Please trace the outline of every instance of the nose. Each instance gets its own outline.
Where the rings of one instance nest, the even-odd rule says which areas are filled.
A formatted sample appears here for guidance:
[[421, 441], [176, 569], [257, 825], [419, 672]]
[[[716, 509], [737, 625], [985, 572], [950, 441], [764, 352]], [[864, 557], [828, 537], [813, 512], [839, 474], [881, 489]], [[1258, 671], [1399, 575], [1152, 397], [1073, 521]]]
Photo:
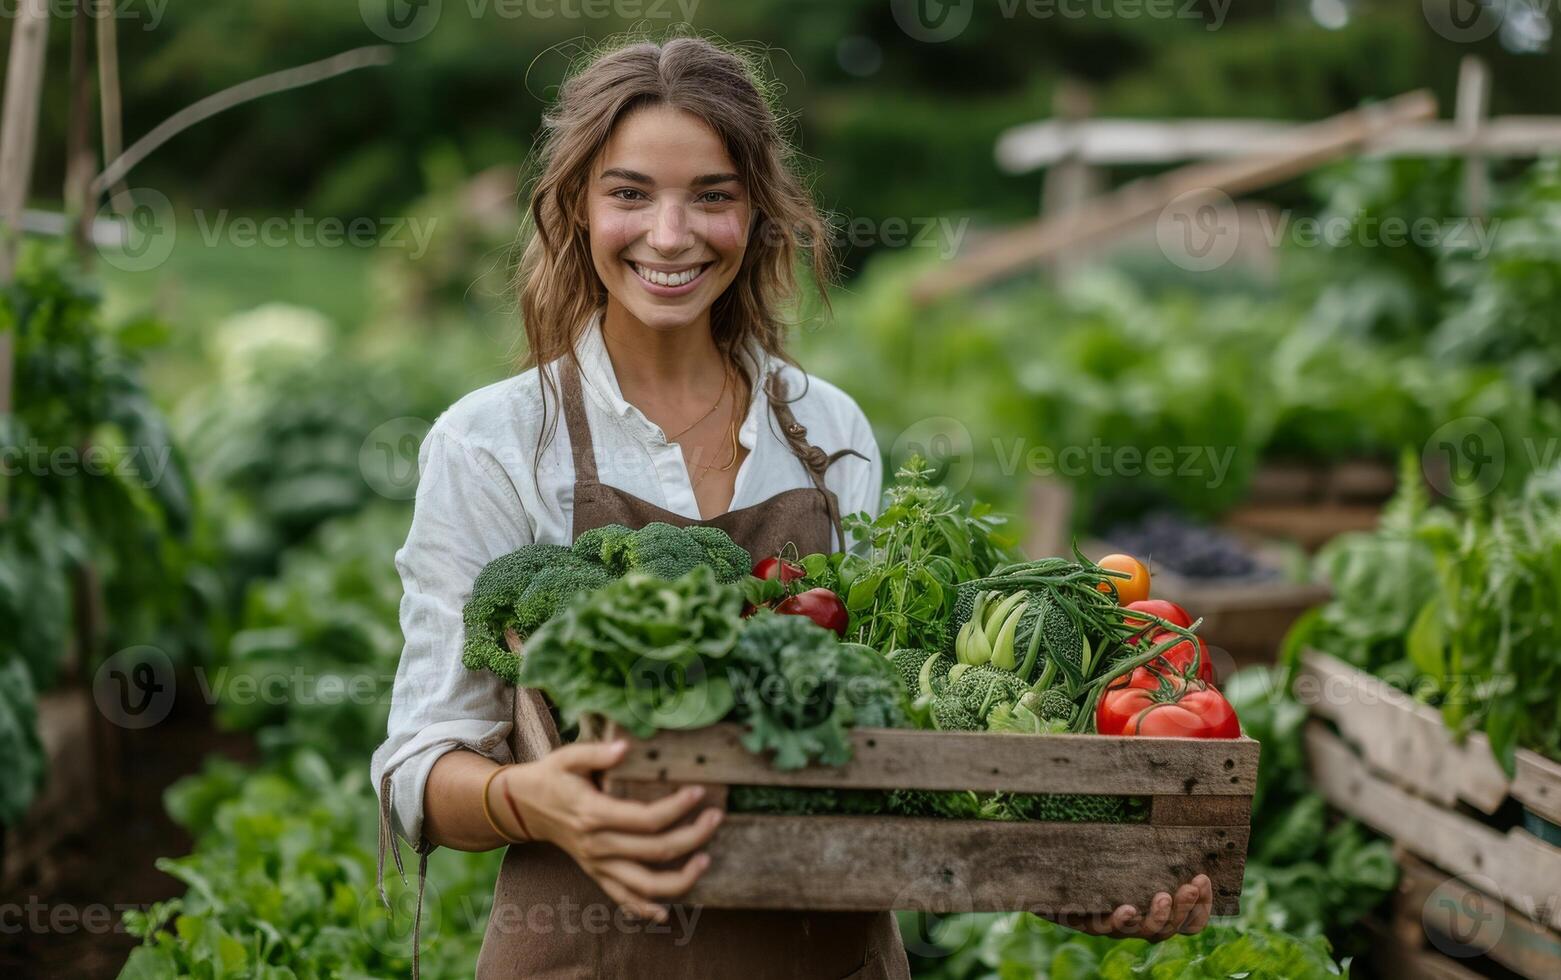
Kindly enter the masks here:
[[696, 235], [686, 204], [680, 199], [667, 195], [657, 202], [652, 219], [651, 226], [646, 239], [649, 246], [659, 252], [669, 256], [674, 256], [691, 248], [695, 243]]

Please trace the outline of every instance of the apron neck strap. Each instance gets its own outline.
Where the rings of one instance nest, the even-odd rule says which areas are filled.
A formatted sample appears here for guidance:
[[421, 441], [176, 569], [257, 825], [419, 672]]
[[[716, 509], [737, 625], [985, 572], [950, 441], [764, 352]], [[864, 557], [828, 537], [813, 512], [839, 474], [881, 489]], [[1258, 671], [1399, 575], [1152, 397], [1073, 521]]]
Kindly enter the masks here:
[[766, 381], [765, 390], [773, 413], [780, 426], [781, 432], [793, 454], [800, 460], [814, 485], [823, 496], [830, 521], [834, 528], [841, 551], [847, 547], [837, 496], [826, 487], [825, 474], [830, 466], [843, 456], [850, 455], [866, 460], [865, 456], [856, 450], [848, 448], [829, 453], [806, 440], [807, 430], [796, 419], [786, 399], [779, 371], [770, 373]]
[[591, 432], [585, 410], [578, 364], [571, 357], [568, 362], [560, 365], [562, 389], [562, 408], [569, 435], [576, 483], [594, 483], [599, 479]]

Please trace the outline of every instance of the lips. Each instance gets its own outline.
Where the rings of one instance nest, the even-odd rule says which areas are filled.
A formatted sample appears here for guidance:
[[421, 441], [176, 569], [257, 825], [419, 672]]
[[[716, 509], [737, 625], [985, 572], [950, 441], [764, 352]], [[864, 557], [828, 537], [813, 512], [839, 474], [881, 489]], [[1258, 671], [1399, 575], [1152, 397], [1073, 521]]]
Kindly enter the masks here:
[[630, 261], [625, 261], [648, 291], [661, 296], [672, 296], [681, 295], [693, 290], [714, 263], [693, 264], [676, 269], [659, 270]]

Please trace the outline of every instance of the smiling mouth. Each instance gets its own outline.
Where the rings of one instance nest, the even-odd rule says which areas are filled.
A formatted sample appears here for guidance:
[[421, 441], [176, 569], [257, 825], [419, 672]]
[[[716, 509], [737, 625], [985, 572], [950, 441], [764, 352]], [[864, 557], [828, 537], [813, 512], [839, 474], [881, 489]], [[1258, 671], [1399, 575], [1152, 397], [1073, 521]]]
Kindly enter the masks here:
[[696, 264], [674, 272], [661, 272], [630, 261], [626, 261], [637, 276], [647, 283], [664, 288], [675, 288], [687, 285], [702, 276], [714, 263]]

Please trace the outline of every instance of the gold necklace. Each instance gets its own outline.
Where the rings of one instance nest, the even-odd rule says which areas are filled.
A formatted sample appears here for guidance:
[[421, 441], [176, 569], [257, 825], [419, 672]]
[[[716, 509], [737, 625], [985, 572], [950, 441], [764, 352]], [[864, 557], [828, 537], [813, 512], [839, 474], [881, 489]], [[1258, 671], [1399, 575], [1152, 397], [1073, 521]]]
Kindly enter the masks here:
[[729, 363], [725, 370], [723, 378], [723, 385], [717, 399], [707, 411], [692, 423], [676, 433], [665, 438], [668, 443], [673, 442], [709, 417], [719, 406], [723, 400], [730, 381], [731, 371]]
[[739, 450], [737, 419], [736, 413], [734, 411], [729, 429], [730, 439], [730, 458], [725, 464], [719, 467], [695, 464], [695, 468], [700, 471], [700, 475], [694, 478], [693, 482], [695, 485], [702, 480], [711, 472], [723, 472], [729, 470], [736, 464]]

